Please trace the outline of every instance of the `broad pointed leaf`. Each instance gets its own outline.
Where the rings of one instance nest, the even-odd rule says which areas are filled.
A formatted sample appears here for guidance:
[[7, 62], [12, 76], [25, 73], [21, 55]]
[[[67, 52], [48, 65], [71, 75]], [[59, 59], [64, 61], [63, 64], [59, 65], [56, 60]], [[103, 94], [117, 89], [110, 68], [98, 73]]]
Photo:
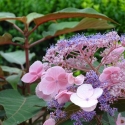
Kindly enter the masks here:
[[20, 83], [21, 79], [22, 72], [20, 70], [20, 73], [18, 74], [11, 75], [6, 78], [6, 82], [7, 80], [11, 85], [14, 90], [17, 90], [17, 85]]
[[[3, 53], [5, 52], [0, 52], [1, 56], [7, 60], [7, 61], [11, 63], [15, 63], [21, 65], [23, 65], [25, 62], [25, 52], [23, 51], [14, 51], [16, 52]], [[29, 56], [29, 60], [30, 60], [36, 55], [34, 53], [30, 53]]]
[[16, 125], [34, 116], [40, 109], [40, 107], [35, 106], [37, 105], [41, 106], [45, 106], [45, 102], [41, 99], [38, 99], [35, 95], [27, 97], [24, 97], [20, 95], [17, 91], [11, 89], [9, 90], [5, 90], [0, 92], [0, 104], [4, 107], [6, 114], [7, 118], [3, 123], [2, 125]]
[[0, 45], [8, 44], [8, 43], [12, 42], [12, 36], [8, 33], [6, 33], [2, 36], [0, 36]]
[[36, 18], [44, 16], [43, 14], [39, 14], [39, 13], [34, 12], [32, 13], [31, 13], [26, 16], [27, 20], [27, 24], [29, 24]]
[[11, 23], [15, 23], [15, 19], [16, 20], [20, 21], [24, 23], [27, 21], [26, 17], [15, 17], [15, 14], [6, 12], [0, 12], [0, 21], [7, 21]]
[[[0, 22], [2, 19], [9, 18], [15, 18], [15, 14], [7, 12], [0, 12]], [[13, 20], [7, 20], [8, 22], [15, 23], [15, 21]]]
[[3, 71], [4, 72], [8, 72], [10, 75], [14, 73], [15, 74], [16, 72], [16, 74], [20, 73], [21, 70], [17, 68], [13, 67], [5, 66], [1, 66], [1, 67]]
[[85, 18], [79, 22], [67, 22], [55, 23], [50, 25], [47, 32], [44, 31], [42, 35], [43, 35], [43, 37], [55, 36], [60, 35], [62, 34], [76, 31], [88, 29], [104, 29], [113, 28], [115, 27], [111, 24], [108, 24], [106, 20], [101, 19], [89, 18]]
[[55, 20], [65, 18], [81, 17], [98, 18], [99, 18], [107, 20], [118, 24], [118, 23], [105, 15], [102, 14], [97, 12], [97, 11], [91, 8], [80, 9], [72, 8], [67, 8], [65, 9], [64, 9], [60, 11], [46, 15], [42, 17], [34, 19], [35, 24], [38, 25], [43, 24], [41, 23], [47, 22], [53, 20]]

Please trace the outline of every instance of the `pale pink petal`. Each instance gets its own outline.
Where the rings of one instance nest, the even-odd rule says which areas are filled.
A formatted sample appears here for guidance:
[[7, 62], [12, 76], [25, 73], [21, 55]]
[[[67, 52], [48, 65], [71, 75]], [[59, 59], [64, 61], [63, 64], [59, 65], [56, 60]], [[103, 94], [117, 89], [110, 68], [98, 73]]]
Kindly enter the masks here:
[[88, 98], [92, 96], [94, 91], [92, 85], [90, 84], [85, 84], [81, 85], [80, 88], [79, 86], [77, 90], [77, 94], [80, 98], [84, 98], [82, 99]]
[[121, 70], [119, 69], [121, 68], [112, 66], [104, 69], [102, 74], [99, 76], [99, 80], [102, 82], [105, 82], [110, 80], [110, 76], [112, 73], [119, 72]]
[[75, 83], [76, 85], [80, 85], [83, 84], [85, 77], [82, 75], [80, 75], [75, 78]]
[[110, 76], [110, 74], [103, 73], [99, 76], [99, 80], [102, 82], [105, 82], [109, 80]]
[[99, 98], [102, 94], [103, 93], [103, 89], [99, 88], [95, 88], [94, 91], [93, 95], [89, 98], [94, 99], [95, 99]]
[[115, 49], [111, 52], [114, 53], [116, 53], [120, 55], [121, 54], [124, 52], [125, 48], [124, 47], [120, 47]]
[[50, 77], [52, 76], [48, 76], [44, 78], [48, 81], [53, 82], [54, 82], [54, 78]]
[[46, 73], [47, 76], [50, 76], [54, 78], [59, 78], [57, 77], [61, 74], [64, 74], [65, 72], [65, 71], [62, 67], [58, 66], [54, 66], [54, 67], [49, 68]]
[[68, 76], [68, 83], [70, 84], [74, 84], [75, 80], [75, 78], [72, 73], [69, 73]]
[[28, 73], [27, 73], [20, 79], [24, 82], [27, 83], [31, 83], [38, 79], [38, 76], [34, 74]]
[[[41, 78], [41, 82], [39, 84], [39, 89], [41, 92], [42, 90], [45, 95], [47, 88], [47, 87], [49, 83], [45, 78], [45, 76], [42, 80]], [[45, 94], [44, 92], [45, 90]]]
[[58, 86], [59, 84], [60, 88], [64, 89], [62, 88], [65, 88], [68, 83], [68, 81], [67, 74], [65, 73], [61, 74], [58, 76]]
[[39, 90], [39, 83], [36, 88], [36, 95], [40, 98], [41, 98], [46, 101], [50, 101], [52, 99], [51, 95], [46, 95], [42, 93], [44, 92], [40, 91]]
[[29, 71], [29, 72], [34, 73], [41, 73], [39, 72], [43, 71], [43, 65], [40, 61], [36, 61], [30, 66]]
[[85, 108], [87, 107], [83, 108], [81, 107], [84, 111], [89, 112], [93, 111], [96, 107], [98, 105], [96, 104], [91, 107]]
[[71, 94], [73, 94], [73, 92], [68, 91], [67, 93], [67, 90], [64, 90], [60, 92], [59, 91], [58, 95], [55, 96], [55, 100], [56, 98], [59, 104], [64, 103], [69, 101], [70, 99]]
[[103, 70], [104, 73], [111, 72], [111, 73], [115, 71], [119, 72], [120, 70], [120, 68], [118, 67], [110, 66], [112, 67], [108, 67]]
[[92, 99], [87, 101], [86, 99], [79, 98], [77, 94], [75, 93], [73, 93], [70, 97], [71, 102], [75, 103], [74, 104], [79, 106], [83, 108], [85, 107], [85, 108], [89, 107], [87, 108], [94, 106], [92, 105], [96, 105], [98, 102], [98, 101], [94, 99], [92, 101]]
[[45, 95], [49, 95], [53, 93], [56, 88], [56, 86], [54, 85], [57, 85], [53, 82], [49, 82], [51, 81], [46, 80], [46, 77], [44, 77], [39, 84], [39, 90], [42, 91]]
[[53, 93], [57, 94], [58, 88], [57, 90], [58, 87], [55, 82], [50, 83], [47, 87], [47, 91], [46, 89], [47, 94], [52, 94]]
[[43, 125], [55, 125], [56, 123], [54, 119], [50, 118], [44, 122]]

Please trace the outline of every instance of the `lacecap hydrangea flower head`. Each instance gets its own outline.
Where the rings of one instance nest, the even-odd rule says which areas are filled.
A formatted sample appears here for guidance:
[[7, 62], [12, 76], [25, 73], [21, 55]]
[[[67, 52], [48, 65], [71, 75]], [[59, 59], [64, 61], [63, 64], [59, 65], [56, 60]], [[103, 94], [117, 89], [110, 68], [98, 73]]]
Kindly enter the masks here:
[[[45, 56], [44, 56], [42, 61], [37, 61], [33, 63], [30, 67], [29, 72], [22, 77], [22, 81], [26, 83], [31, 83], [39, 79], [41, 79], [36, 88], [36, 95], [47, 102], [47, 106], [50, 111], [50, 118], [43, 125], [54, 125], [58, 123], [62, 119], [70, 118], [74, 123], [74, 125], [82, 125], [86, 122], [90, 122], [94, 119], [97, 119], [98, 114], [100, 111], [102, 116], [105, 112], [110, 116], [114, 116], [119, 109], [115, 105], [119, 100], [125, 98], [125, 61], [124, 57], [125, 43], [125, 39], [124, 35], [120, 36], [114, 31], [103, 34], [98, 34], [87, 36], [78, 34], [69, 39], [59, 40], [56, 44], [51, 46], [47, 51]], [[73, 105], [74, 108], [70, 114], [64, 109], [69, 107], [65, 106], [68, 102], [69, 106]], [[118, 125], [120, 117], [119, 115], [116, 124]]]

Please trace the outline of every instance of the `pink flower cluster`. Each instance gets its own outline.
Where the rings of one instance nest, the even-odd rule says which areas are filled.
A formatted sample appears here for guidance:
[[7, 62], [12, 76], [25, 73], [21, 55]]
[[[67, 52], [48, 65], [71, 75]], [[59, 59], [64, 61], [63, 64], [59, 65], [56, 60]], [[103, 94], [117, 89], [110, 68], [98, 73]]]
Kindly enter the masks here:
[[[56, 100], [60, 104], [69, 102], [79, 106], [81, 111], [87, 112], [91, 112], [96, 110], [97, 106], [102, 106], [105, 112], [107, 110], [103, 104], [104, 103], [108, 108], [110, 104], [110, 100], [104, 101], [103, 102], [103, 98], [108, 98], [108, 96], [111, 100], [114, 98], [125, 98], [125, 62], [124, 55], [125, 45], [124, 40], [125, 42], [125, 37], [123, 36], [120, 37], [115, 31], [104, 34], [98, 34], [89, 36], [79, 35], [75, 36], [68, 40], [62, 40], [58, 41], [56, 45], [52, 46], [48, 49], [46, 54], [44, 57], [42, 62], [38, 61], [34, 62], [30, 67], [28, 72], [22, 77], [22, 81], [26, 83], [32, 83], [39, 79], [40, 81], [36, 88], [36, 95], [46, 101], [51, 101], [52, 99]], [[57, 120], [52, 117], [50, 117], [43, 125], [55, 125]], [[122, 125], [121, 120], [125, 121], [123, 117], [121, 117], [119, 113], [116, 125]], [[90, 73], [90, 77], [85, 75], [90, 71], [95, 72], [98, 76], [98, 78]], [[81, 72], [76, 76], [74, 76], [74, 72], [76, 72], [79, 71]], [[113, 112], [111, 108], [109, 108], [109, 113]], [[77, 89], [66, 89], [69, 88], [73, 88], [73, 87]]]

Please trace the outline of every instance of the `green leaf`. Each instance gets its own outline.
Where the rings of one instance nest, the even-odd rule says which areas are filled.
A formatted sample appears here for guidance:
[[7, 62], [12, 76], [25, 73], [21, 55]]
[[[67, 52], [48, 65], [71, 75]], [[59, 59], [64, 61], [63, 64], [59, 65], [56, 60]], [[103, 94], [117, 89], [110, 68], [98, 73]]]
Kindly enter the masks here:
[[54, 13], [48, 14], [42, 17], [34, 19], [34, 21], [36, 25], [40, 25], [41, 24], [49, 21], [54, 20], [65, 18], [82, 17], [97, 18], [99, 18], [113, 22], [117, 24], [118, 24], [118, 23], [110, 18], [109, 19], [106, 15], [99, 13], [95, 10], [91, 8], [80, 9], [72, 8], [66, 8], [62, 10]]
[[110, 125], [115, 125], [116, 124], [115, 121], [114, 117], [111, 116], [107, 113], [108, 118]]
[[5, 111], [4, 110], [0, 110], [0, 118], [4, 118], [5, 116]]
[[[2, 52], [0, 52], [1, 56], [7, 60], [7, 61], [11, 63], [15, 63], [21, 65], [22, 66], [25, 62], [25, 52], [23, 51], [18, 50], [18, 51], [6, 53]], [[35, 55], [35, 53], [30, 53], [29, 56], [29, 60], [31, 60]]]
[[26, 23], [27, 19], [27, 18], [23, 16], [24, 17], [15, 17], [15, 14], [7, 12], [0, 12], [0, 21], [6, 21], [10, 23], [15, 24], [15, 20], [22, 21], [20, 22]]
[[12, 43], [12, 36], [8, 33], [6, 33], [2, 36], [0, 36], [0, 45], [9, 44], [11, 41]]
[[14, 37], [12, 40], [13, 42], [18, 41], [22, 43], [26, 42], [25, 41], [25, 39], [21, 37]]
[[103, 115], [102, 119], [102, 123], [105, 125], [115, 125], [116, 123], [115, 122], [118, 115], [118, 112], [115, 112], [114, 116], [110, 116], [107, 112], [104, 112]]
[[11, 75], [6, 78], [6, 82], [7, 80], [11, 85], [14, 90], [17, 90], [17, 86], [21, 80], [20, 81], [22, 73], [21, 71], [20, 73], [15, 75]]
[[[7, 12], [0, 12], [0, 21], [4, 18], [15, 18], [15, 14]], [[8, 22], [15, 23], [15, 21], [13, 20], [7, 20]]]
[[113, 28], [115, 27], [111, 24], [108, 24], [106, 20], [100, 19], [89, 18], [85, 18], [79, 22], [67, 22], [55, 23], [50, 25], [47, 32], [44, 31], [42, 35], [43, 35], [43, 37], [51, 36], [55, 36], [71, 32], [83, 30], [88, 29], [104, 29]]
[[111, 105], [113, 107], [118, 108], [118, 112], [124, 112], [125, 110], [125, 99], [120, 99], [118, 100]]
[[26, 16], [27, 20], [27, 22], [25, 22], [29, 25], [35, 18], [38, 18], [44, 16], [43, 14], [39, 14], [39, 13], [34, 12], [32, 13], [31, 13]]
[[22, 122], [27, 120], [28, 119], [29, 119], [35, 115], [41, 108], [35, 105], [44, 106], [45, 106], [45, 102], [41, 99], [38, 99], [35, 95], [27, 97], [24, 97], [20, 95], [17, 91], [13, 90], [9, 89], [11, 90], [5, 90], [0, 92], [0, 104], [4, 107], [6, 114], [7, 118], [3, 123], [2, 125], [16, 125], [21, 123]]
[[73, 121], [69, 120], [66, 121], [60, 124], [61, 125], [73, 125]]
[[1, 66], [1, 67], [4, 72], [8, 72], [10, 74], [17, 73], [18, 74], [21, 70], [17, 68], [6, 66]]

